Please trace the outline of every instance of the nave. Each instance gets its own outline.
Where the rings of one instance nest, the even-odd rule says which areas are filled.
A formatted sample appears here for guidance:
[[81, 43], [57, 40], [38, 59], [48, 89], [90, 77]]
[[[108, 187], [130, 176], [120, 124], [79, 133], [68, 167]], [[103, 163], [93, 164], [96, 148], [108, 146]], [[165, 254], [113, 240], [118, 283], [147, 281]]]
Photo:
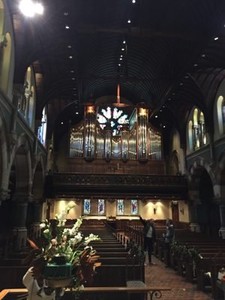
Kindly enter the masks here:
[[[87, 289], [99, 289], [90, 295], [86, 291], [82, 299], [103, 299], [100, 297], [106, 297], [111, 300], [117, 295], [117, 299], [123, 300], [127, 299], [127, 293], [125, 290], [122, 294], [114, 292], [121, 287], [126, 287], [128, 280], [133, 280], [144, 287], [158, 288], [162, 295], [161, 299], [178, 300], [182, 299], [187, 300], [223, 300], [223, 296], [219, 292], [215, 298], [209, 288], [207, 291], [204, 284], [205, 291], [202, 290], [196, 282], [196, 278], [191, 281], [187, 278], [186, 274], [179, 274], [179, 267], [173, 263], [170, 267], [166, 267], [165, 261], [161, 255], [159, 250], [154, 252], [152, 259], [153, 265], [144, 264], [144, 260], [142, 256], [141, 235], [138, 243], [138, 238], [132, 234], [132, 238], [128, 237], [131, 231], [126, 228], [125, 233], [121, 231], [117, 232], [105, 224], [97, 226], [92, 224], [90, 225], [85, 224], [82, 228], [82, 232], [86, 235], [91, 232], [97, 234], [101, 237], [101, 241], [91, 242], [99, 258], [99, 262], [101, 262], [101, 266], [97, 268], [92, 282], [87, 285]], [[5, 266], [1, 265], [1, 274], [5, 274], [4, 279], [1, 275], [0, 281], [2, 288], [23, 288], [22, 281], [22, 272], [18, 273], [17, 270], [22, 268], [19, 259], [15, 260], [16, 265], [10, 267], [5, 260]], [[134, 226], [138, 234], [143, 232], [141, 227]], [[104, 287], [111, 288], [111, 293], [104, 293]], [[141, 295], [135, 294], [133, 299], [144, 299]], [[216, 247], [213, 243], [208, 243], [208, 247]], [[180, 242], [178, 233], [175, 243]], [[27, 266], [23, 265], [23, 271], [25, 273]], [[158, 233], [158, 238], [157, 242], [159, 242], [161, 234]], [[198, 236], [199, 241], [205, 237]], [[187, 245], [188, 240], [183, 239]], [[8, 259], [9, 264], [10, 260], [12, 265], [12, 259]], [[159, 299], [153, 297], [149, 299]], [[218, 251], [222, 250], [218, 248]], [[6, 298], [0, 298], [1, 300]], [[65, 299], [69, 299], [67, 296]]]

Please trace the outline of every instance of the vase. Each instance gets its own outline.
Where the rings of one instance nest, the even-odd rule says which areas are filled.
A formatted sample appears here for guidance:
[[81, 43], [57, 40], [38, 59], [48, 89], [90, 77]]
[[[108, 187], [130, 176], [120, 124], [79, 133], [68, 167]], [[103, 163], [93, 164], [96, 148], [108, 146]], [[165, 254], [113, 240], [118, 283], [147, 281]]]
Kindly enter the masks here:
[[50, 278], [46, 279], [46, 282], [47, 286], [55, 289], [58, 288], [63, 288], [70, 287], [73, 281], [73, 277], [69, 277], [67, 278]]
[[62, 265], [66, 264], [66, 259], [65, 255], [57, 255], [53, 257], [52, 262], [58, 265]]

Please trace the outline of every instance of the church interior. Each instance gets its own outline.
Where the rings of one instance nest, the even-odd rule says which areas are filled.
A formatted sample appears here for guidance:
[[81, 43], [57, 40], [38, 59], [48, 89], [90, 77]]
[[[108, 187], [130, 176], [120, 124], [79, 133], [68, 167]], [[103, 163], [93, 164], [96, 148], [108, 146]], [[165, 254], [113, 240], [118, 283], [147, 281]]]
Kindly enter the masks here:
[[[170, 252], [171, 267], [189, 280], [197, 280], [198, 286], [204, 290], [205, 274], [216, 272], [225, 264], [225, 258], [223, 254], [225, 235], [225, 2], [221, 0], [193, 0], [175, 1], [159, 0], [155, 2], [147, 0], [84, 0], [0, 0], [0, 269], [7, 275], [0, 280], [0, 288], [20, 288], [21, 261], [28, 252], [28, 239], [39, 239], [41, 232], [40, 224], [44, 220], [53, 218], [71, 206], [65, 221], [69, 228], [81, 217], [83, 231], [110, 230], [119, 243], [126, 247], [130, 244], [144, 245], [140, 216], [146, 220], [153, 219], [156, 230], [156, 242], [152, 253], [166, 264], [167, 258], [163, 244], [163, 233], [166, 229], [166, 220], [171, 219], [175, 229], [175, 239]], [[194, 256], [197, 252], [212, 262], [204, 271], [193, 272]], [[193, 250], [191, 276], [183, 255], [178, 255], [182, 245], [182, 251]], [[96, 286], [109, 285], [102, 267]], [[214, 279], [210, 284], [213, 294], [219, 293]], [[121, 274], [116, 285], [125, 284]], [[140, 278], [144, 281], [142, 263]]]

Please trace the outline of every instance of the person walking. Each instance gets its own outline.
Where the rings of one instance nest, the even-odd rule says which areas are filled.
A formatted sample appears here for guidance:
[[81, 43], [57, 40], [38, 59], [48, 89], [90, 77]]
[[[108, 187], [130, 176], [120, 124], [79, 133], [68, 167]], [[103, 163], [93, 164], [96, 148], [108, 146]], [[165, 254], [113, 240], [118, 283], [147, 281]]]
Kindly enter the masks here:
[[170, 267], [170, 253], [171, 245], [174, 239], [175, 233], [174, 226], [172, 220], [168, 219], [166, 219], [166, 231], [164, 235], [163, 233], [164, 241], [164, 261], [166, 265], [166, 267]]
[[143, 229], [144, 239], [144, 243], [145, 261], [145, 265], [147, 265], [147, 258], [148, 260], [148, 264], [150, 265], [154, 264], [152, 262], [152, 253], [154, 248], [154, 244], [156, 240], [156, 232], [153, 219], [145, 220], [140, 216], [139, 215], [140, 220], [144, 227]]

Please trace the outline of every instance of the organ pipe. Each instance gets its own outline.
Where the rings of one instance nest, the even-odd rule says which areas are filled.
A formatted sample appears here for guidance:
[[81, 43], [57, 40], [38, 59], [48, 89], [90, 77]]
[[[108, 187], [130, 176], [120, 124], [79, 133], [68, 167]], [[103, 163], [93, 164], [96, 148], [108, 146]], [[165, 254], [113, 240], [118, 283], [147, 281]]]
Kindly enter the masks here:
[[84, 130], [84, 157], [85, 159], [90, 161], [94, 159], [95, 157], [96, 144], [95, 140], [96, 134], [96, 117], [95, 106], [90, 104], [87, 104], [85, 108], [85, 112], [84, 117], [85, 117], [84, 122], [85, 123]]
[[146, 107], [144, 103], [142, 103], [137, 106], [137, 159], [140, 161], [144, 161], [148, 160], [148, 151], [149, 153], [148, 144], [149, 143], [148, 136], [148, 117], [149, 111], [147, 107]]

